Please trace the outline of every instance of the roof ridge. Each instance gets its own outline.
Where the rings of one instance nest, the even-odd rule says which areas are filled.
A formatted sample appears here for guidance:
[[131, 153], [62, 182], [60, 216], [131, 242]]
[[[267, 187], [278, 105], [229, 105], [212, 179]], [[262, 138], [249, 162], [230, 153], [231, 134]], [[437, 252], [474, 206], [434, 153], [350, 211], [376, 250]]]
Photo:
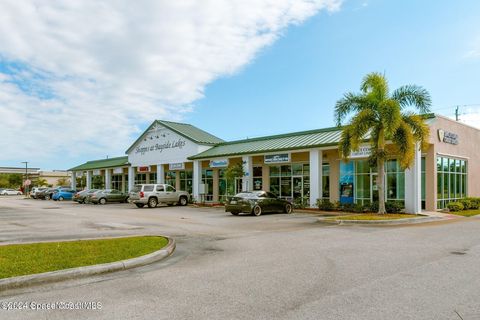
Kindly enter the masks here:
[[95, 162], [109, 160], [114, 160], [118, 159], [125, 158], [128, 160], [128, 156], [120, 156], [116, 157], [112, 157], [100, 159], [92, 160], [87, 161], [86, 163], [90, 163]]
[[317, 129], [313, 129], [301, 131], [279, 134], [251, 138], [236, 140], [228, 141], [216, 144], [216, 146], [233, 144], [249, 142], [270, 139], [288, 137], [292, 136], [296, 136], [308, 134], [325, 132], [330, 131], [337, 131], [341, 130], [344, 126], [336, 126], [334, 127], [323, 128]]

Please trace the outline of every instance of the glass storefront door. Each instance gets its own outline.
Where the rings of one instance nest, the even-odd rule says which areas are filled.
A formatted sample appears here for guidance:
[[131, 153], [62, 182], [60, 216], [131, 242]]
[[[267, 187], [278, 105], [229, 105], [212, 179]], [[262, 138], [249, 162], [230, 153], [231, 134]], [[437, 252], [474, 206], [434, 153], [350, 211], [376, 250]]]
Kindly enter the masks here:
[[370, 178], [371, 184], [371, 193], [372, 201], [375, 202], [379, 200], [378, 186], [377, 182], [378, 174], [376, 173], [371, 173], [371, 180]]
[[293, 190], [293, 199], [302, 198], [303, 196], [303, 177], [301, 176], [294, 176], [293, 178], [292, 176]]

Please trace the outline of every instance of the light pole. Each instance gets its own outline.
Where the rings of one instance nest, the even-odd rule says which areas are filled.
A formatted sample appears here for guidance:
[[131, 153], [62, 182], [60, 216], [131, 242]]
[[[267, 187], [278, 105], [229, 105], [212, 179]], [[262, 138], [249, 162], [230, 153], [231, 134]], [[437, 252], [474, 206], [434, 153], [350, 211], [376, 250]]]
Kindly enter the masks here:
[[26, 182], [28, 179], [28, 161], [23, 161], [25, 162], [20, 162], [25, 164], [25, 179], [24, 183], [25, 187], [25, 195], [28, 196], [29, 187], [26, 183]]

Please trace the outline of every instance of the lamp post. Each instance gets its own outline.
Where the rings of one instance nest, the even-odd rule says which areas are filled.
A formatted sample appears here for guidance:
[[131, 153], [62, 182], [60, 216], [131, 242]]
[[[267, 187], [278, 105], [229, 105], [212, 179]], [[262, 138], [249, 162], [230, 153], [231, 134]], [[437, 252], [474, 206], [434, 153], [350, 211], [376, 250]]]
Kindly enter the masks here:
[[20, 162], [25, 164], [25, 179], [24, 183], [25, 189], [25, 195], [28, 196], [29, 187], [30, 186], [26, 184], [26, 182], [28, 179], [28, 161], [23, 161], [25, 162]]

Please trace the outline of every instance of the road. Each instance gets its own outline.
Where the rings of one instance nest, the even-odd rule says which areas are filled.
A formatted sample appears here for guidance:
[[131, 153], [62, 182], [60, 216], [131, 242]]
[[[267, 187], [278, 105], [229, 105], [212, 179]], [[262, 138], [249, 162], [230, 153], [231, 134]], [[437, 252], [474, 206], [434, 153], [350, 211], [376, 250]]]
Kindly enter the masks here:
[[0, 292], [0, 302], [23, 301], [41, 303], [64, 301], [99, 301], [102, 310], [0, 310], [0, 319], [277, 319], [480, 319], [480, 218], [466, 218], [453, 221], [410, 226], [383, 227], [351, 226], [330, 226], [319, 223], [315, 215], [307, 214], [248, 216], [232, 216], [219, 209], [184, 207], [159, 207], [155, 209], [137, 209], [128, 204], [98, 205], [79, 205], [70, 203], [3, 197], [0, 201], [0, 243], [14, 243], [37, 240], [140, 234], [161, 234], [174, 237], [177, 241], [177, 250], [170, 258], [148, 266], [105, 275]]

